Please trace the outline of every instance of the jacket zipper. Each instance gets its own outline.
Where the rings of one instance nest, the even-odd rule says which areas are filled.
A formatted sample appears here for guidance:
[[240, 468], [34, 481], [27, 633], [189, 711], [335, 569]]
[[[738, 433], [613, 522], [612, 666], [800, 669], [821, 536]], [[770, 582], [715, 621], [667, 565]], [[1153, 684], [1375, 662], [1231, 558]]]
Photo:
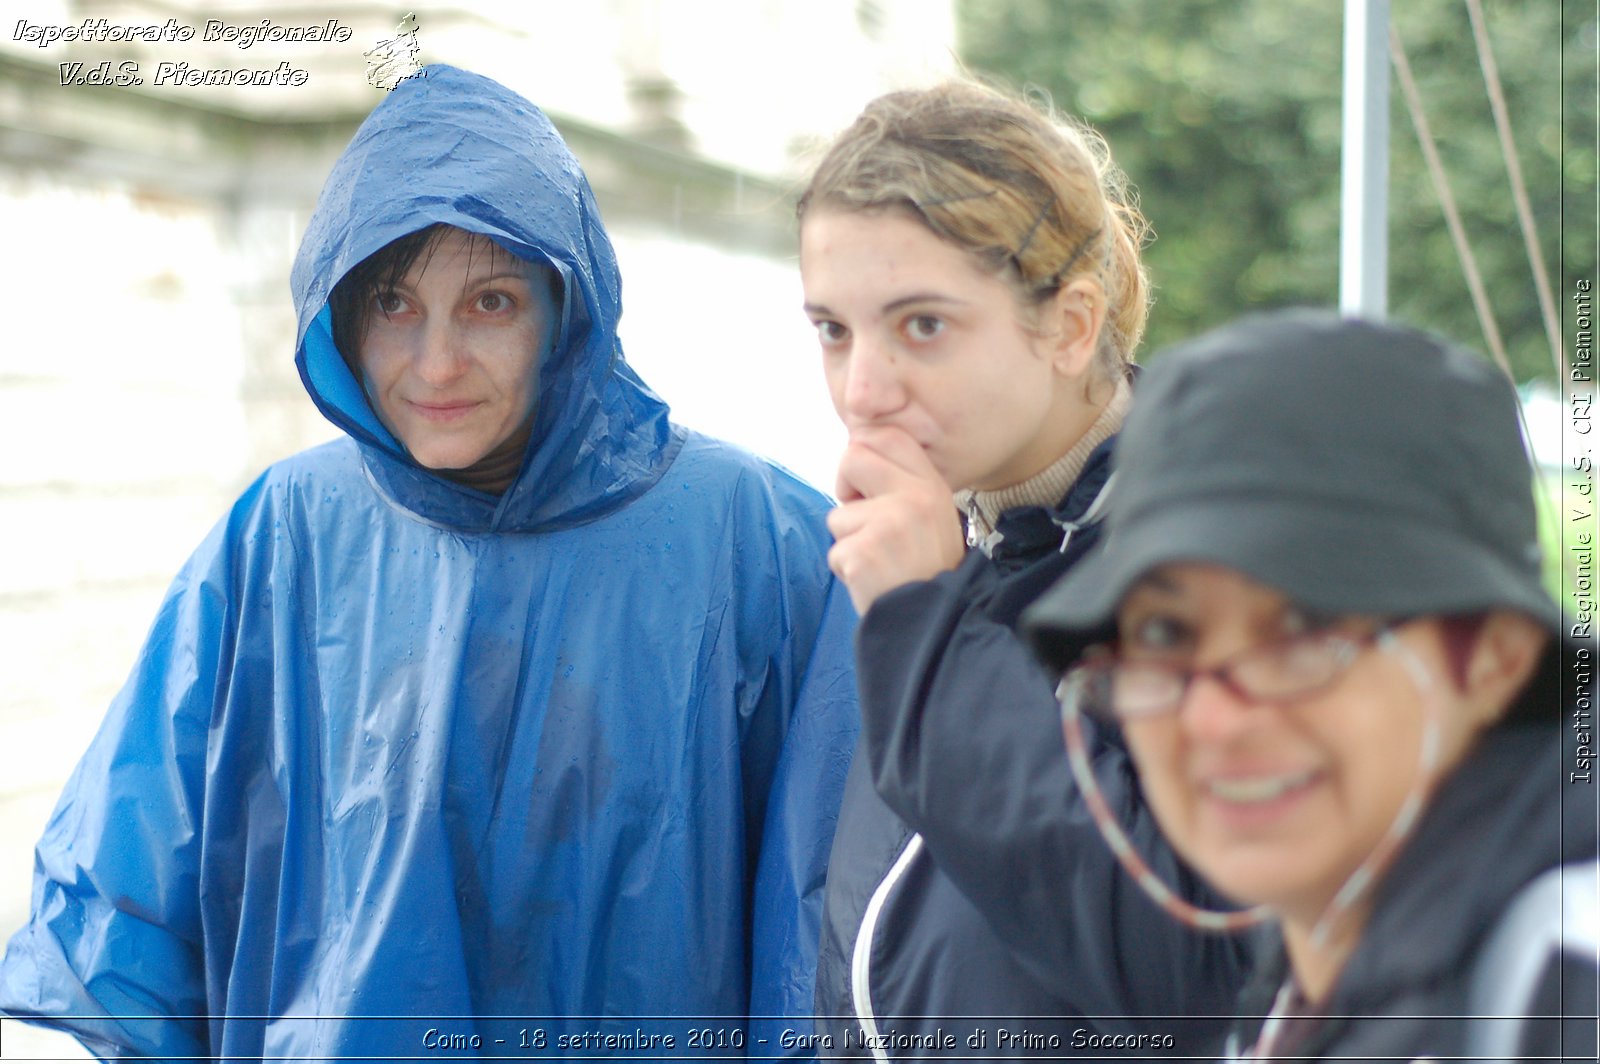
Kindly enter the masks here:
[[1116, 478], [1114, 471], [1107, 479], [1085, 512], [1076, 521], [1068, 521], [1052, 518], [1052, 520], [1064, 533], [1062, 541], [1058, 549], [1058, 553], [1065, 554], [1075, 532], [1091, 525], [1100, 520], [1100, 513], [1109, 496], [1110, 489]]
[[858, 1021], [870, 1053], [875, 1060], [887, 1062], [890, 1058], [881, 1046], [881, 1038], [871, 1000], [870, 979], [871, 948], [876, 926], [887, 901], [888, 896], [922, 848], [923, 840], [920, 834], [913, 833], [901, 853], [873, 893], [866, 908], [853, 948], [851, 970], [852, 996]]

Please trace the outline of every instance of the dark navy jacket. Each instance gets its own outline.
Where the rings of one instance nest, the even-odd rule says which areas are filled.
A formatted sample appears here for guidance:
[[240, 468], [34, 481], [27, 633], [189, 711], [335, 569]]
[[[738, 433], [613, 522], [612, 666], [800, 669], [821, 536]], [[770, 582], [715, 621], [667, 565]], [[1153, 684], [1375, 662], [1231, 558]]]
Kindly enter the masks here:
[[[1473, 1000], [1474, 982], [1485, 974], [1496, 987], [1499, 975], [1483, 969], [1482, 952], [1519, 891], [1549, 869], [1595, 858], [1597, 787], [1593, 779], [1573, 778], [1580, 746], [1590, 746], [1592, 693], [1573, 695], [1574, 681], [1593, 674], [1593, 652], [1569, 647], [1566, 665], [1552, 652], [1510, 716], [1485, 734], [1433, 795], [1412, 836], [1374, 889], [1367, 926], [1326, 1000], [1286, 1023], [1276, 1045], [1293, 1058], [1337, 1060], [1449, 1060], [1478, 1055], [1497, 1024], [1514, 1024], [1503, 1035], [1519, 1059], [1596, 1060], [1600, 986], [1596, 958], [1549, 949], [1528, 987], [1500, 986], [1481, 1003]], [[1240, 1004], [1241, 1021], [1231, 1042], [1235, 1051], [1252, 1046], [1288, 972], [1280, 939], [1273, 934]], [[1553, 930], [1600, 932], [1600, 902], [1591, 879], [1575, 912], [1564, 914], [1557, 903], [1548, 915]], [[1517, 1021], [1463, 1017], [1513, 1014], [1538, 1017]], [[1540, 948], [1539, 935], [1528, 934], [1528, 948]], [[1504, 1004], [1510, 997], [1524, 1003], [1517, 1009]]]
[[[1084, 471], [1057, 511], [1023, 507], [1001, 515], [992, 558], [972, 550], [957, 570], [886, 593], [866, 614], [856, 636], [863, 733], [851, 768], [832, 857], [818, 975], [819, 1032], [837, 1055], [868, 1055], [862, 1041], [887, 1047], [889, 1058], [932, 1052], [949, 1057], [1101, 1054], [1199, 1055], [1218, 1049], [1245, 966], [1243, 943], [1184, 931], [1152, 903], [1119, 868], [1078, 795], [1067, 766], [1053, 679], [1014, 632], [1019, 613], [1086, 552], [1100, 531], [1086, 516], [1110, 476], [1111, 440], [1093, 452]], [[1159, 839], [1118, 735], [1091, 736], [1100, 785], [1154, 868], [1188, 896], [1212, 903]], [[1207, 1023], [1114, 1018], [1195, 1015], [1216, 1017]]]

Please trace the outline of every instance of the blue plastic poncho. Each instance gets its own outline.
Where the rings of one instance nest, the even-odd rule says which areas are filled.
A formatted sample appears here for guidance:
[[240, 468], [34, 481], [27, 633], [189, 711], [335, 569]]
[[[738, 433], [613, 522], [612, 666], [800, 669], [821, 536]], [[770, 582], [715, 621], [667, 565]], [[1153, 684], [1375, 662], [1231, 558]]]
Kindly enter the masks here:
[[[51, 1019], [103, 1054], [386, 1059], [434, 1055], [776, 1055], [782, 1028], [808, 1031], [821, 878], [855, 726], [849, 603], [825, 568], [827, 500], [769, 463], [678, 427], [623, 361], [614, 329], [621, 309], [616, 264], [585, 178], [548, 120], [525, 100], [478, 76], [436, 66], [394, 91], [364, 123], [330, 176], [294, 267], [299, 369], [319, 407], [350, 436], [272, 466], [237, 502], [175, 579], [129, 681], [68, 785], [37, 849], [31, 922], [11, 940], [0, 969], [0, 1011]], [[398, 236], [440, 221], [472, 231], [559, 272], [566, 295], [554, 348], [542, 361], [535, 431], [517, 482], [497, 499], [420, 469], [380, 424], [332, 343], [326, 296], [347, 269]], [[791, 1018], [746, 1023], [751, 1012]]]

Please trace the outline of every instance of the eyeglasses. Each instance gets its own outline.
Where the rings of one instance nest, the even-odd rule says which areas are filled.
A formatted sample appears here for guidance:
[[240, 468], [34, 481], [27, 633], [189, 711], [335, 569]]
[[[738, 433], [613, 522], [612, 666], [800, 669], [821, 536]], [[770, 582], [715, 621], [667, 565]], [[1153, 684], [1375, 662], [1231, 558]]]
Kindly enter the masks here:
[[1266, 905], [1236, 912], [1198, 909], [1152, 871], [1119, 823], [1095, 776], [1081, 718], [1085, 711], [1127, 720], [1165, 715], [1177, 709], [1195, 676], [1211, 676], [1242, 698], [1284, 705], [1330, 686], [1368, 646], [1375, 645], [1403, 665], [1421, 698], [1424, 728], [1415, 780], [1383, 837], [1347, 878], [1312, 930], [1312, 943], [1324, 943], [1332, 929], [1373, 884], [1412, 831], [1439, 771], [1442, 715], [1437, 683], [1429, 669], [1396, 635], [1397, 620], [1367, 633], [1323, 630], [1254, 647], [1206, 670], [1148, 660], [1120, 660], [1107, 648], [1091, 648], [1082, 664], [1067, 673], [1058, 689], [1069, 766], [1078, 789], [1104, 839], [1137, 886], [1177, 920], [1202, 931], [1236, 932], [1273, 916]]
[[1201, 670], [1177, 662], [1122, 657], [1103, 647], [1090, 650], [1082, 663], [1065, 674], [1063, 689], [1074, 689], [1080, 705], [1092, 715], [1128, 720], [1152, 718], [1176, 712], [1196, 677], [1213, 677], [1238, 698], [1257, 703], [1285, 704], [1304, 699], [1331, 685], [1367, 647], [1384, 638], [1391, 630], [1381, 628], [1362, 634], [1339, 631], [1324, 631], [1295, 636], [1245, 650], [1224, 662]]

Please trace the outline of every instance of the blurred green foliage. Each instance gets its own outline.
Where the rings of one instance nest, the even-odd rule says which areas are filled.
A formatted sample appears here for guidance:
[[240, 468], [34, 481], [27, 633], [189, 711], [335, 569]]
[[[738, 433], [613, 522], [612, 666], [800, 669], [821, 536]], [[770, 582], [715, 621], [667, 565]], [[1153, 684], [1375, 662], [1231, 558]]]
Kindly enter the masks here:
[[[1539, 544], [1541, 550], [1543, 583], [1557, 603], [1571, 614], [1578, 613], [1576, 556], [1569, 548], [1572, 544], [1566, 525], [1571, 519], [1571, 511], [1563, 512], [1563, 503], [1578, 499], [1576, 491], [1567, 496], [1561, 472], [1545, 472], [1534, 494]], [[1592, 521], [1587, 526], [1592, 533]]]
[[[1145, 352], [1255, 309], [1294, 304], [1337, 303], [1343, 5], [1335, 0], [958, 0], [962, 56], [972, 71], [997, 75], [1011, 87], [1045, 89], [1059, 109], [1080, 115], [1102, 132], [1135, 185], [1157, 235], [1147, 254], [1157, 291]], [[1555, 297], [1564, 306], [1572, 277], [1594, 277], [1596, 8], [1586, 0], [1485, 0], [1486, 20]], [[1465, 4], [1456, 0], [1395, 0], [1392, 12], [1517, 377], [1554, 376], [1553, 364]], [[1397, 82], [1391, 87], [1390, 314], [1483, 350], [1487, 347]]]

